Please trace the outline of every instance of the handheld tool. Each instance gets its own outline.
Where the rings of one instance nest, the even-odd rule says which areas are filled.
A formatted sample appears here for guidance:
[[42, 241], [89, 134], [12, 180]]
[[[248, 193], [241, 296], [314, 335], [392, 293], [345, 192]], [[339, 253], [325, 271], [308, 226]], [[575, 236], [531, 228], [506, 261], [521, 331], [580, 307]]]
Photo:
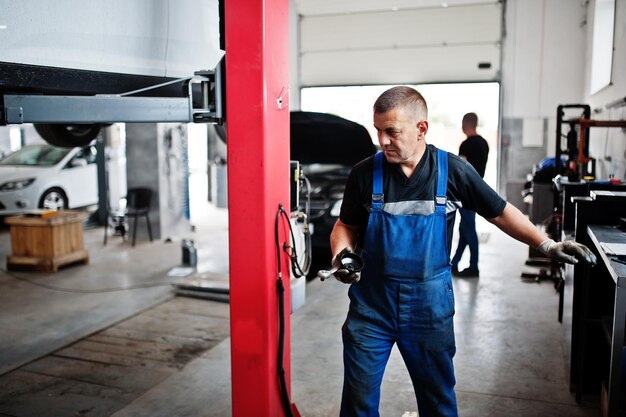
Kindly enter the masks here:
[[362, 270], [364, 266], [364, 262], [361, 256], [355, 253], [351, 252], [347, 252], [342, 255], [340, 259], [340, 265], [333, 268], [329, 270], [322, 270], [318, 271], [318, 276], [322, 282], [323, 281], [331, 276], [336, 272], [341, 269], [345, 269], [351, 272], [358, 272]]

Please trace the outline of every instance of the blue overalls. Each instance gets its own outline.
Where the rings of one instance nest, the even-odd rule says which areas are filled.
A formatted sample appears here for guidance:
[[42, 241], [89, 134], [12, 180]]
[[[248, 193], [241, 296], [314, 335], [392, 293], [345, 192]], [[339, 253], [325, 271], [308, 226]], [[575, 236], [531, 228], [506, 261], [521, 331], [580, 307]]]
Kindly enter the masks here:
[[435, 212], [429, 215], [393, 215], [383, 211], [383, 153], [375, 154], [373, 198], [364, 244], [365, 269], [359, 282], [351, 285], [349, 296], [351, 301], [347, 319], [343, 327], [344, 359], [344, 384], [340, 417], [379, 416], [380, 387], [385, 367], [394, 343], [396, 343], [407, 367], [414, 387], [420, 417], [458, 416], [454, 387], [453, 357], [456, 351], [453, 326], [454, 300], [447, 249], [446, 195], [448, 158], [446, 152], [438, 150], [438, 169]]

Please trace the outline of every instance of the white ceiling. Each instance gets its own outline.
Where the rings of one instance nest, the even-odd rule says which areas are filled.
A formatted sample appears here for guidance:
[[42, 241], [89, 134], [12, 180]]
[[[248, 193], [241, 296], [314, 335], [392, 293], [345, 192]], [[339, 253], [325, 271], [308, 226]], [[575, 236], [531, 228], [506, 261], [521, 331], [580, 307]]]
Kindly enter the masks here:
[[358, 13], [376, 11], [389, 11], [426, 8], [437, 8], [454, 7], [464, 5], [475, 5], [501, 3], [496, 0], [450, 0], [446, 1], [426, 0], [295, 0], [296, 7], [300, 15], [307, 16], [347, 13]]
[[[300, 80], [302, 86], [331, 85], [386, 84], [476, 81], [494, 81], [499, 75], [502, 7], [501, 1], [451, 0], [446, 2], [423, 0], [295, 0], [300, 18]], [[490, 69], [478, 69], [479, 62], [491, 63]]]

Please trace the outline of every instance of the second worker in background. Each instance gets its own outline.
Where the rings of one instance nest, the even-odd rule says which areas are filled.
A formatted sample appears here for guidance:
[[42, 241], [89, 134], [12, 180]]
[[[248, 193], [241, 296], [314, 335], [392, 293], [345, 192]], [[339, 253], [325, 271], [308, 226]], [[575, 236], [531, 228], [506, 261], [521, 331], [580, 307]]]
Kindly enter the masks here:
[[[478, 259], [479, 261], [479, 243], [476, 228], [476, 213], [461, 207], [459, 210], [460, 215], [459, 236], [458, 245], [451, 261], [452, 270], [452, 274], [459, 277], [475, 278], [479, 276]], [[487, 141], [477, 133], [478, 118], [475, 113], [466, 113], [462, 120], [462, 129], [467, 138], [461, 144], [459, 150], [459, 156], [468, 161], [481, 177], [484, 177], [489, 151], [489, 147]], [[461, 271], [458, 270], [458, 266], [466, 247], [469, 247], [470, 255], [470, 262], [469, 267]]]

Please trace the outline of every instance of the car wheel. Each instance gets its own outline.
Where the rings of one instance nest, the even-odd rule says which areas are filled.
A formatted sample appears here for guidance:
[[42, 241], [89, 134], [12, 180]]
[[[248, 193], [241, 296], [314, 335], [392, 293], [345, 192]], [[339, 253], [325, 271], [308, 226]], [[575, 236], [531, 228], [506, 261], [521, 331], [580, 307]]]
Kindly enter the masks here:
[[66, 195], [62, 189], [54, 187], [45, 191], [40, 199], [39, 208], [54, 210], [62, 210], [68, 208], [68, 200]]
[[89, 145], [98, 135], [101, 129], [101, 125], [91, 124], [35, 124], [35, 129], [45, 141], [52, 145], [60, 147], [81, 147]]

